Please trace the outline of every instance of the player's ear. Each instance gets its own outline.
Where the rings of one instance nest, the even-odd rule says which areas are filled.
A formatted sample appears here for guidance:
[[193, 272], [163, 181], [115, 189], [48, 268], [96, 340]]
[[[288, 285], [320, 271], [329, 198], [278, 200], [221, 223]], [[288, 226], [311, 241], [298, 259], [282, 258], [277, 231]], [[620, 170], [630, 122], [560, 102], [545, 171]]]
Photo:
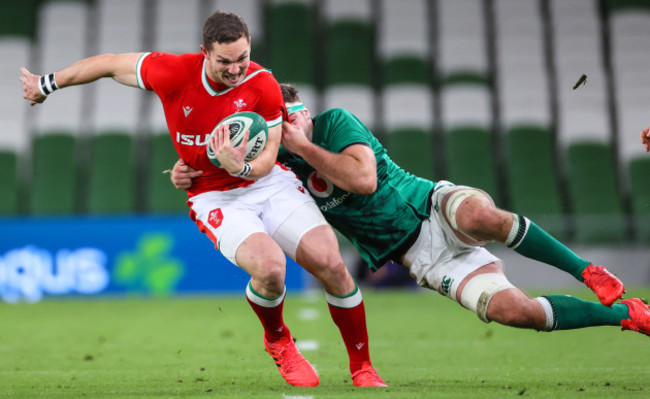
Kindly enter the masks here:
[[200, 46], [201, 52], [206, 59], [209, 59], [209, 51], [201, 44]]

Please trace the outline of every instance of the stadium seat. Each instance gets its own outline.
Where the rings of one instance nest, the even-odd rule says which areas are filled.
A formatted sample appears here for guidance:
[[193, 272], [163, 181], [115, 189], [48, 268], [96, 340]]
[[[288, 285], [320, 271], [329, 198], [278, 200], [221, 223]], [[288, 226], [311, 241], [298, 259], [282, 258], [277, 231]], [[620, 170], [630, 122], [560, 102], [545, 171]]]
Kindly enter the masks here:
[[310, 7], [306, 3], [282, 2], [275, 4], [271, 4], [267, 13], [269, 45], [268, 57], [269, 63], [268, 67], [272, 69], [274, 76], [281, 82], [288, 82], [296, 84], [315, 85], [314, 76], [314, 51], [315, 45], [314, 40], [315, 30], [314, 17]]
[[[91, 10], [86, 1], [54, 1], [50, 0], [43, 3], [39, 9], [39, 26], [38, 43], [40, 50], [40, 69], [33, 72], [43, 74], [56, 71], [74, 62], [87, 56], [86, 49], [89, 42], [88, 19]], [[50, 131], [68, 131], [79, 137], [84, 122], [85, 106], [88, 91], [84, 88], [73, 88], [68, 90], [61, 90], [52, 95], [56, 98], [36, 109], [34, 121], [34, 130], [39, 134], [46, 134]]]
[[35, 28], [37, 7], [39, 0], [22, 0], [20, 1], [4, 1], [0, 7], [0, 36], [15, 36], [26, 37], [32, 40], [35, 36]]
[[122, 132], [113, 132], [93, 136], [91, 144], [91, 162], [89, 167], [88, 188], [88, 199], [87, 208], [88, 212], [97, 214], [134, 212], [135, 208], [135, 170], [133, 158], [133, 140], [129, 133]]
[[386, 140], [386, 147], [389, 157], [405, 170], [420, 177], [432, 180], [434, 179], [433, 167], [434, 161], [431, 149], [432, 147], [432, 135], [428, 132], [414, 128], [400, 128], [388, 133]]
[[371, 3], [367, 0], [324, 0], [321, 5], [321, 12], [323, 23], [324, 61], [322, 100], [324, 109], [337, 107], [346, 108], [355, 115], [372, 130], [377, 129], [375, 87], [375, 50], [374, 21], [372, 17]]
[[32, 160], [32, 174], [29, 212], [33, 214], [70, 214], [78, 211], [77, 200], [78, 187], [76, 155], [76, 146], [77, 140], [70, 132], [59, 132], [35, 137], [33, 141]]
[[151, 152], [147, 174], [147, 180], [146, 210], [151, 213], [163, 213], [188, 212], [188, 207], [186, 206], [187, 196], [185, 191], [175, 189], [171, 183], [169, 174], [163, 174], [163, 171], [173, 168], [174, 163], [178, 160], [178, 156], [170, 139], [169, 135], [166, 131], [164, 134], [157, 134], [152, 137], [149, 148]]
[[[557, 86], [558, 114], [557, 133], [558, 139], [565, 147], [575, 141], [596, 140], [607, 142], [611, 141], [611, 124], [607, 90], [607, 82], [603, 57], [603, 46], [601, 36], [601, 26], [598, 0], [553, 0], [550, 4], [551, 17], [553, 32], [553, 45]], [[581, 86], [574, 89], [574, 85], [584, 73], [588, 80]]]
[[478, 126], [466, 126], [458, 125], [445, 133], [445, 150], [448, 179], [456, 184], [469, 186], [482, 189], [491, 195], [497, 206], [501, 204], [500, 195], [497, 186], [496, 170], [491, 149], [491, 143], [492, 137], [490, 131]]
[[444, 76], [448, 75], [456, 71], [472, 71], [481, 75], [487, 75], [488, 69], [488, 61], [486, 20], [483, 0], [457, 0], [451, 1], [439, 0], [434, 2], [437, 6], [438, 33], [437, 37], [438, 49], [436, 58], [438, 74]]
[[567, 152], [568, 175], [567, 179], [572, 213], [575, 221], [575, 242], [590, 244], [621, 243], [626, 240], [626, 229], [621, 198], [619, 197], [611, 146], [600, 142], [577, 142], [570, 145]]
[[470, 72], [458, 71], [444, 77], [440, 85], [440, 95], [441, 121], [446, 131], [458, 125], [465, 125], [469, 124], [479, 126], [490, 131], [493, 125], [492, 96], [490, 88], [486, 76]]
[[[142, 23], [144, 19], [145, 4], [144, 0], [96, 0], [96, 4], [98, 19], [96, 28], [97, 44], [91, 51], [96, 54], [134, 52], [143, 51], [145, 25]], [[147, 116], [141, 114], [141, 105], [145, 95], [144, 90], [139, 90], [119, 84], [111, 79], [102, 79], [92, 85], [94, 97], [87, 100], [91, 102], [92, 106], [89, 113], [91, 131], [98, 133], [114, 130], [134, 132], [138, 130], [141, 123], [146, 123]]]
[[19, 194], [18, 164], [17, 154], [11, 151], [0, 150], [0, 180], [2, 183], [0, 186], [0, 216], [10, 216], [18, 214], [19, 210], [18, 204]]
[[540, 2], [536, 0], [494, 0], [495, 27], [496, 69], [497, 96], [499, 100], [500, 118], [505, 133], [512, 126], [534, 123], [543, 126], [551, 126], [550, 99], [542, 22]]
[[630, 193], [632, 213], [632, 218], [637, 238], [641, 242], [645, 244], [650, 244], [650, 157], [644, 156], [630, 160], [629, 167]]
[[373, 82], [373, 55], [374, 41], [371, 26], [360, 21], [342, 20], [333, 23], [327, 27], [326, 50], [326, 86], [345, 84], [354, 84], [371, 86]]
[[174, 0], [158, 0], [155, 2], [156, 10], [154, 14], [155, 18], [151, 36], [153, 40], [152, 48], [158, 51], [162, 51], [180, 54], [190, 52], [200, 52], [199, 47], [202, 42], [202, 36], [200, 27], [205, 22], [199, 18], [202, 17], [200, 0], [185, 0], [181, 2]]
[[552, 142], [550, 132], [543, 127], [534, 125], [519, 125], [511, 128], [506, 134], [507, 151], [506, 162], [507, 190], [510, 210], [528, 217], [547, 230], [552, 235], [561, 240], [566, 237], [566, 231], [557, 180], [554, 168], [554, 159]]
[[643, 147], [638, 144], [639, 131], [648, 126], [648, 111], [650, 107], [650, 93], [647, 89], [650, 85], [650, 39], [650, 7], [632, 7], [633, 3], [629, 3], [627, 7], [619, 8], [612, 8], [609, 18], [612, 69], [615, 92], [615, 105], [618, 124], [618, 156], [620, 164], [627, 164], [630, 160], [643, 155]]

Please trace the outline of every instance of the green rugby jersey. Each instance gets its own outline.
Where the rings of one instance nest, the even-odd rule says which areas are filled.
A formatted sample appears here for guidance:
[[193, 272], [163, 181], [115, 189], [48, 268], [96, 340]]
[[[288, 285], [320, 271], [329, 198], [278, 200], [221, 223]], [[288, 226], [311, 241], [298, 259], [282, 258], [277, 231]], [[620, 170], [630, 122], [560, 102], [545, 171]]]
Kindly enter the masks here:
[[419, 228], [421, 221], [429, 216], [427, 209], [434, 183], [408, 173], [395, 164], [388, 156], [385, 149], [371, 132], [351, 113], [343, 109], [330, 109], [314, 117], [313, 143], [331, 152], [339, 153], [349, 146], [355, 144], [363, 144], [369, 146], [375, 154], [377, 166], [377, 191], [370, 195], [354, 194], [335, 186], [301, 158], [289, 153], [282, 148], [279, 154], [279, 161], [287, 165], [301, 180], [312, 196], [330, 224], [353, 243], [360, 254], [373, 270], [377, 269], [393, 256], [400, 256], [411, 244], [415, 233]]

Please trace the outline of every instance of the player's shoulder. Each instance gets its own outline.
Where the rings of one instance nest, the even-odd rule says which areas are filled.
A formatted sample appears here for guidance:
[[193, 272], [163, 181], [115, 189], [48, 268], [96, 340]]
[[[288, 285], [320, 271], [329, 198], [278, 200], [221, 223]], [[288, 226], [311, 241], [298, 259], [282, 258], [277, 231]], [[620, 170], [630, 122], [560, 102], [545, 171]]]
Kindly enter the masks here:
[[202, 68], [204, 57], [201, 53], [194, 53], [178, 54], [167, 52], [156, 51], [151, 53], [145, 54], [145, 59], [153, 65], [176, 69], [180, 72], [185, 71], [193, 71]]
[[349, 111], [345, 109], [341, 108], [330, 108], [320, 113], [314, 117], [314, 121], [325, 123], [333, 124], [344, 123], [352, 121], [357, 121], [353, 114]]
[[248, 69], [246, 78], [246, 82], [253, 83], [256, 85], [268, 86], [266, 85], [275, 86], [279, 86], [279, 84], [273, 75], [270, 69], [265, 68], [257, 63], [251, 61]]

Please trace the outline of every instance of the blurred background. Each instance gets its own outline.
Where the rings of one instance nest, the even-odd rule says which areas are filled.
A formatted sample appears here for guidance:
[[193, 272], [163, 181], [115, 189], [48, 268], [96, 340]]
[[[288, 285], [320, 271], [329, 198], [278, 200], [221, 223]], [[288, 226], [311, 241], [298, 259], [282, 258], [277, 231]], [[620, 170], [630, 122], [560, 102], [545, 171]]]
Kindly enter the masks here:
[[[187, 216], [184, 192], [175, 191], [163, 171], [172, 167], [176, 157], [158, 99], [150, 93], [106, 81], [57, 92], [44, 105], [30, 108], [22, 98], [19, 67], [25, 66], [37, 75], [52, 72], [92, 54], [146, 51], [199, 52], [202, 22], [217, 9], [235, 12], [247, 19], [253, 40], [252, 59], [270, 69], [280, 82], [295, 83], [312, 112], [338, 106], [354, 112], [380, 139], [398, 164], [419, 176], [478, 187], [492, 194], [497, 205], [527, 216], [583, 256], [607, 266], [629, 284], [650, 285], [650, 160], [639, 141], [640, 130], [650, 125], [650, 0], [88, 0], [25, 0], [0, 4], [0, 238], [0, 297], [7, 301], [39, 300], [45, 295], [57, 295], [137, 292], [158, 295], [180, 292], [240, 291], [248, 281], [236, 268], [226, 264]], [[498, 247], [489, 247], [506, 261], [511, 281], [522, 286], [554, 286], [574, 284], [572, 278], [526, 260]], [[391, 266], [369, 277], [354, 250], [344, 244], [345, 258], [360, 280], [373, 285], [410, 284], [401, 268]], [[311, 283], [294, 264], [296, 277], [288, 286], [302, 288]]]

